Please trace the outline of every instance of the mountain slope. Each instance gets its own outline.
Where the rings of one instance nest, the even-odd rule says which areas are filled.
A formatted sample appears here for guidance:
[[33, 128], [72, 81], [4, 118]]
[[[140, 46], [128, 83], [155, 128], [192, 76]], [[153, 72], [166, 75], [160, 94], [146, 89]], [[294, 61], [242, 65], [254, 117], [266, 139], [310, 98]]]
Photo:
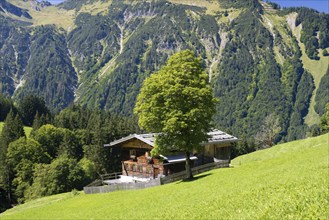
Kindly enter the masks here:
[[25, 10], [10, 3], [11, 2], [4, 1], [0, 1], [0, 12], [5, 13], [6, 15], [10, 14], [18, 17], [22, 17], [25, 18], [30, 19], [32, 18], [30, 14]]
[[239, 157], [232, 161], [233, 168], [213, 170], [202, 174], [194, 181], [188, 182], [178, 182], [148, 189], [132, 191], [120, 191], [103, 194], [85, 195], [81, 193], [76, 194], [72, 193], [62, 194], [35, 200], [11, 209], [0, 215], [0, 219], [26, 219], [45, 218], [49, 219], [62, 218], [74, 219], [109, 218], [138, 218], [175, 219], [179, 218], [192, 219], [222, 218], [227, 219], [276, 219], [289, 218], [293, 219], [308, 218], [326, 219], [329, 213], [328, 207], [329, 203], [328, 178], [328, 152], [329, 134], [318, 137], [287, 143]]
[[[279, 11], [274, 9], [268, 4], [254, 0], [192, 1], [161, 0], [153, 1], [85, 0], [81, 1], [69, 0], [57, 6], [39, 5], [37, 1], [24, 2], [15, 0], [6, 0], [31, 15], [31, 19], [21, 17], [0, 12], [1, 25], [0, 52], [0, 91], [18, 100], [28, 93], [42, 94], [53, 110], [57, 111], [67, 106], [73, 101], [91, 108], [100, 108], [128, 115], [132, 114], [136, 97], [145, 78], [161, 67], [174, 52], [185, 49], [191, 49], [204, 59], [204, 63], [216, 95], [221, 101], [218, 106], [215, 121], [216, 126], [229, 130], [239, 136], [254, 136], [259, 130], [259, 125], [267, 115], [273, 114], [279, 119], [281, 131], [277, 141], [284, 139], [291, 140], [305, 137], [309, 126], [318, 123], [319, 115], [324, 112], [323, 104], [328, 101], [319, 89], [328, 67], [329, 58], [318, 54], [329, 47], [328, 27], [329, 15], [319, 13], [313, 10], [296, 8]], [[304, 40], [310, 38], [312, 43]]]

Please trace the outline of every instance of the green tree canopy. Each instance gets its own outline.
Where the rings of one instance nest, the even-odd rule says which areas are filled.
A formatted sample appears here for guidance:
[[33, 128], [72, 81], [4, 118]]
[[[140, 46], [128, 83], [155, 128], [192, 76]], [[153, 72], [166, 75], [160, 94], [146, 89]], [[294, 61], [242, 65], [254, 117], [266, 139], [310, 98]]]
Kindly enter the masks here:
[[329, 132], [329, 101], [325, 106], [325, 112], [322, 116], [321, 118], [320, 127], [322, 133], [326, 133]]
[[25, 137], [25, 135], [22, 122], [19, 117], [17, 113], [16, 117], [12, 110], [10, 110], [10, 111], [6, 117], [5, 123], [0, 137], [0, 188], [4, 188], [7, 193], [7, 198], [2, 198], [0, 199], [5, 199], [11, 201], [11, 184], [12, 178], [9, 165], [6, 162], [6, 157], [8, 146], [10, 143], [20, 138], [21, 137]]
[[41, 98], [37, 96], [33, 95], [26, 95], [22, 100], [19, 105], [19, 110], [25, 124], [32, 127], [33, 121], [37, 113], [40, 115], [38, 116], [50, 114], [50, 112], [47, 107], [44, 100]]
[[38, 164], [36, 165], [33, 177], [33, 183], [31, 187], [29, 187], [25, 194], [26, 199], [34, 199], [39, 197], [46, 196], [59, 193], [67, 192], [73, 189], [81, 189], [83, 185], [84, 171], [76, 160], [70, 158], [66, 155], [62, 155], [57, 158], [53, 160], [51, 164]]
[[50, 157], [47, 153], [45, 148], [44, 148], [36, 141], [32, 139], [23, 137], [11, 143], [10, 144], [8, 148], [7, 155], [7, 160], [10, 165], [15, 169], [23, 159], [25, 159], [29, 160], [34, 163], [50, 163]]
[[46, 153], [46, 149], [40, 145], [37, 141], [27, 138], [23, 137], [10, 143], [8, 148], [7, 155], [7, 162], [12, 172], [14, 177], [13, 182], [15, 195], [18, 199], [23, 198], [25, 190], [32, 184], [33, 170], [37, 163], [50, 163], [50, 156]]
[[1, 93], [0, 94], [0, 121], [4, 121], [7, 115], [10, 111], [10, 110], [14, 108], [12, 101]]
[[52, 125], [46, 124], [48, 125], [44, 125], [37, 130], [31, 134], [33, 139], [37, 141], [46, 149], [48, 154], [53, 158], [61, 154], [67, 154], [72, 157], [79, 159], [82, 158], [82, 147], [79, 142], [79, 141], [74, 132], [64, 128], [58, 128]]
[[207, 140], [207, 133], [211, 128], [212, 117], [215, 112], [215, 106], [216, 100], [213, 96], [213, 92], [209, 84], [208, 76], [204, 70], [201, 58], [196, 58], [193, 52], [186, 50], [177, 53], [170, 58], [165, 66], [162, 67], [159, 72], [153, 74], [145, 80], [137, 99], [136, 107], [134, 111], [139, 117], [139, 125], [144, 129], [150, 132], [161, 132], [156, 138], [156, 145], [152, 152], [153, 155], [175, 150], [184, 151], [186, 156], [186, 164], [187, 178], [192, 178], [191, 167], [190, 154], [193, 150], [198, 148], [201, 142]]
[[12, 110], [8, 113], [8, 114], [6, 118], [4, 126], [2, 130], [1, 137], [2, 140], [4, 144], [8, 147], [9, 143], [18, 139], [23, 136], [25, 136], [25, 132], [24, 131], [22, 122], [19, 117], [17, 113], [16, 116]]

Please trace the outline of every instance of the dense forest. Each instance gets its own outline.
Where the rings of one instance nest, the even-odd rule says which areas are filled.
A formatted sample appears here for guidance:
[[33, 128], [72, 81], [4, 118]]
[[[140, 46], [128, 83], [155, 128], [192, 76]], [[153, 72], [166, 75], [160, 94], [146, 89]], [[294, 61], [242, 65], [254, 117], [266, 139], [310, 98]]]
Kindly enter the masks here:
[[[70, 191], [74, 189], [81, 189], [102, 174], [121, 171], [120, 150], [104, 148], [104, 144], [124, 136], [134, 133], [140, 133], [136, 120], [132, 118], [99, 110], [90, 110], [77, 105], [72, 105], [52, 116], [43, 99], [33, 95], [25, 96], [17, 106], [9, 99], [0, 94], [0, 106], [1, 112], [0, 117], [5, 120], [0, 137], [0, 211], [8, 208], [12, 204], [21, 203], [25, 201], [44, 196]], [[23, 125], [29, 125], [33, 128], [29, 136], [24, 132]]]

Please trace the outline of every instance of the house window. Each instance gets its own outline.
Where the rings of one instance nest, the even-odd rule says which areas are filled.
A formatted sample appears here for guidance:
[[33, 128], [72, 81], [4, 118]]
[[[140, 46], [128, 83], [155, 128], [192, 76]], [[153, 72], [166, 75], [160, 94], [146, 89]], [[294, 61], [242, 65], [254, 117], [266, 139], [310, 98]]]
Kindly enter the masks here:
[[219, 159], [224, 160], [228, 160], [230, 157], [230, 149], [227, 147], [217, 147], [216, 150], [216, 158]]
[[136, 172], [136, 165], [134, 164], [132, 164], [132, 171]]
[[130, 150], [130, 158], [135, 159], [136, 157], [136, 150]]

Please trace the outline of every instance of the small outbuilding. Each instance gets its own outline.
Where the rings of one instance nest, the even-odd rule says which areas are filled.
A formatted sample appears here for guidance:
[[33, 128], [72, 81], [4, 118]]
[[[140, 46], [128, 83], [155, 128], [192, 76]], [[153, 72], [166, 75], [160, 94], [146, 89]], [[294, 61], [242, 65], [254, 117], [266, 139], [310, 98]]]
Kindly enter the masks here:
[[[114, 148], [118, 147], [121, 151], [122, 169], [122, 175], [144, 178], [156, 178], [160, 176], [165, 176], [185, 170], [185, 155], [181, 152], [173, 152], [169, 155], [160, 155], [156, 157], [152, 157], [150, 153], [154, 146], [155, 140], [157, 133], [151, 133], [149, 134], [133, 134], [105, 145], [103, 146]], [[208, 133], [209, 137], [208, 141], [201, 144], [203, 146], [201, 151], [197, 152], [190, 156], [194, 166], [197, 166], [213, 162], [227, 161], [228, 166], [231, 158], [231, 149], [238, 140], [237, 138], [222, 131], [218, 130], [214, 130]]]

